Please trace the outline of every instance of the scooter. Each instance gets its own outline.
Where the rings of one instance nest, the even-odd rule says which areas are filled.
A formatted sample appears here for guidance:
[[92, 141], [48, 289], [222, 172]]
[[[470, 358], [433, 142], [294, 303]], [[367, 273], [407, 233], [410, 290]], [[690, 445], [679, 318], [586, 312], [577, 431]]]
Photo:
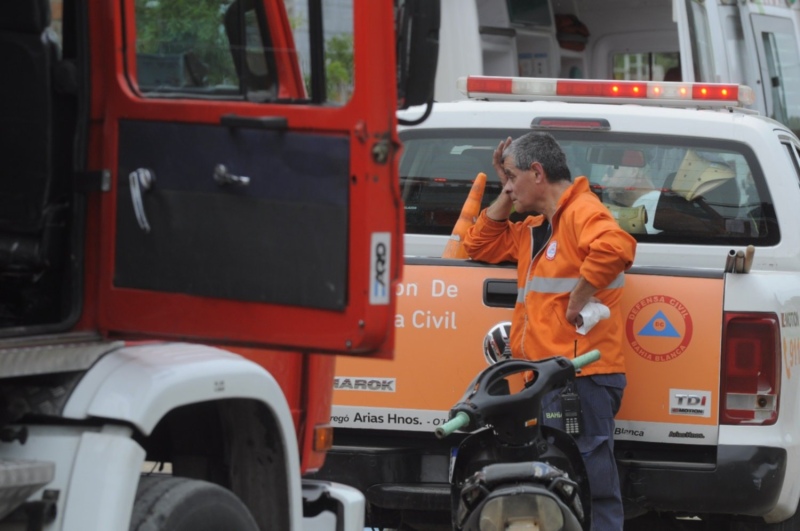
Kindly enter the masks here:
[[508, 351], [499, 355], [489, 332], [484, 351], [488, 361], [497, 361], [477, 375], [459, 402], [450, 410], [449, 420], [434, 432], [441, 439], [459, 430], [469, 433], [455, 449], [450, 472], [452, 526], [458, 531], [588, 531], [591, 526], [591, 502], [588, 479], [582, 457], [572, 436], [563, 431], [541, 424], [542, 400], [548, 392], [563, 387], [573, 380], [581, 367], [599, 359], [601, 353], [595, 350], [572, 359], [559, 356], [537, 361], [511, 359]]

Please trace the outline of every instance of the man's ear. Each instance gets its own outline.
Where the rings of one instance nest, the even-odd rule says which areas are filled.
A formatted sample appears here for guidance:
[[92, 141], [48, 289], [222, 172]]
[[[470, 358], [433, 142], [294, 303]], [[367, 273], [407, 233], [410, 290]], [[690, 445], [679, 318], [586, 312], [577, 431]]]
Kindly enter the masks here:
[[536, 161], [531, 164], [530, 169], [534, 174], [535, 178], [535, 182], [541, 182], [545, 178], [544, 171], [543, 167], [540, 162]]

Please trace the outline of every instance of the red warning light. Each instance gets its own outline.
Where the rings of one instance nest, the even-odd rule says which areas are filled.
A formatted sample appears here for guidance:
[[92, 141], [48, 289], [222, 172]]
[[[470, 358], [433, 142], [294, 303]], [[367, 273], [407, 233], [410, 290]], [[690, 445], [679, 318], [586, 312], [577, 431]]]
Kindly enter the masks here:
[[734, 102], [738, 100], [738, 86], [730, 85], [712, 84], [714, 85], [694, 85], [692, 97], [696, 99], [726, 100]]
[[750, 88], [733, 84], [707, 83], [647, 82], [628, 80], [593, 80], [495, 77], [491, 76], [470, 76], [463, 79], [462, 91], [469, 95], [495, 94], [499, 95], [516, 96], [527, 99], [563, 97], [568, 100], [601, 101], [605, 99], [618, 101], [633, 100], [641, 103], [648, 98], [669, 103], [695, 101], [705, 106], [749, 105], [753, 103], [753, 93]]
[[557, 94], [561, 95], [597, 97], [646, 98], [646, 83], [640, 82], [622, 82], [558, 80], [557, 87]]
[[489, 93], [510, 94], [512, 93], [512, 79], [508, 78], [481, 76], [470, 76], [467, 80], [467, 88], [469, 92]]

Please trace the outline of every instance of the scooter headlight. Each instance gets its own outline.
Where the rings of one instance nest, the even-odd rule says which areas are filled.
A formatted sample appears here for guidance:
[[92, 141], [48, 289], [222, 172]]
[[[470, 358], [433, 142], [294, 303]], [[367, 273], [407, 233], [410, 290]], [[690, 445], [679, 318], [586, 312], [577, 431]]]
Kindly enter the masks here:
[[564, 520], [562, 510], [558, 503], [552, 498], [538, 494], [530, 493], [506, 497], [497, 497], [490, 499], [480, 508], [479, 525], [480, 531], [557, 531], [564, 528]]
[[465, 531], [582, 531], [585, 516], [575, 482], [569, 479], [566, 473], [546, 462], [519, 462], [488, 465], [465, 480], [460, 492], [460, 498], [454, 522], [456, 528]]

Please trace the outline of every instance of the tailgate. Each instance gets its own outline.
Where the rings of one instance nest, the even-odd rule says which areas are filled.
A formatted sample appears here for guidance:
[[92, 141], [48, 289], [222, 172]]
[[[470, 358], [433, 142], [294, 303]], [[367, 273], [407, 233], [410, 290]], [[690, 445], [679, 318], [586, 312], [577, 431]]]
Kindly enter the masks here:
[[667, 275], [662, 272], [645, 273], [640, 269], [626, 275], [622, 307], [624, 330], [623, 346], [625, 350], [628, 386], [625, 390], [621, 409], [617, 416], [615, 439], [686, 444], [716, 444], [717, 437], [724, 282], [720, 273], [708, 278]]
[[485, 306], [483, 292], [485, 279], [500, 279], [510, 281], [512, 300], [516, 297], [516, 271], [514, 267], [487, 266], [461, 260], [421, 259], [405, 263], [402, 283], [397, 289], [396, 346], [394, 360], [374, 360], [343, 356], [337, 357], [331, 423], [338, 427], [423, 431], [432, 432], [446, 420], [449, 409], [460, 399], [472, 379], [487, 365], [483, 355], [483, 338], [493, 325], [511, 319], [511, 309]]

